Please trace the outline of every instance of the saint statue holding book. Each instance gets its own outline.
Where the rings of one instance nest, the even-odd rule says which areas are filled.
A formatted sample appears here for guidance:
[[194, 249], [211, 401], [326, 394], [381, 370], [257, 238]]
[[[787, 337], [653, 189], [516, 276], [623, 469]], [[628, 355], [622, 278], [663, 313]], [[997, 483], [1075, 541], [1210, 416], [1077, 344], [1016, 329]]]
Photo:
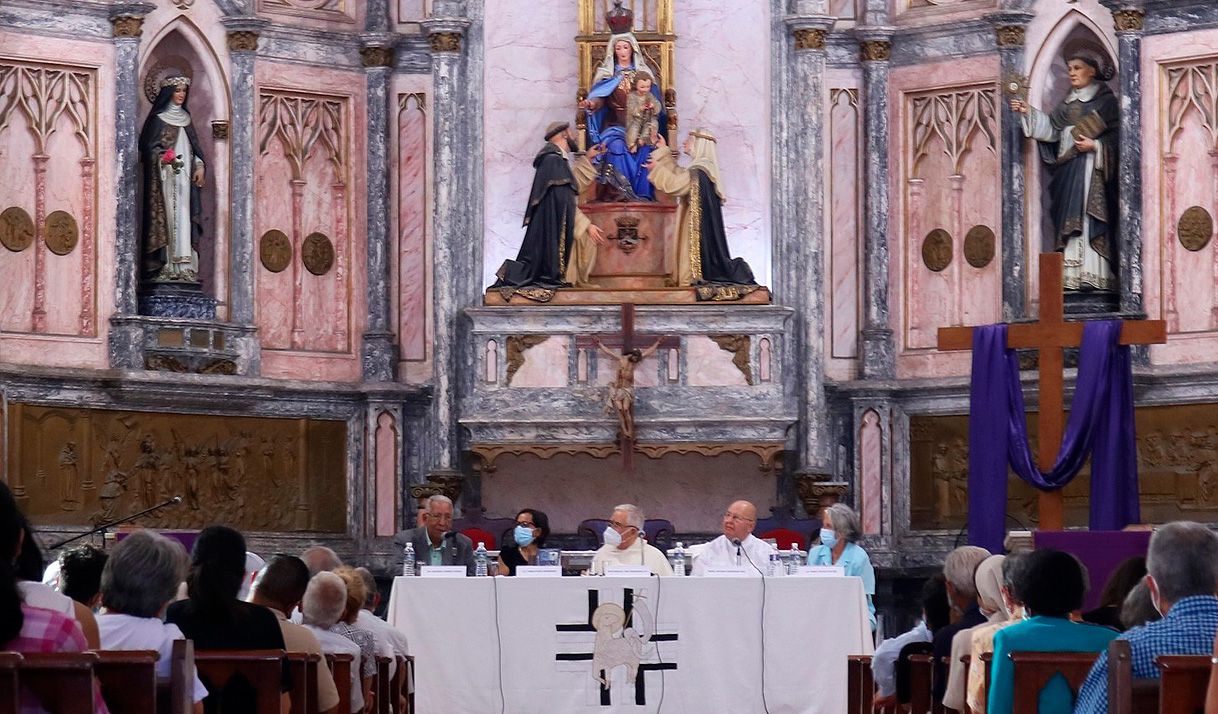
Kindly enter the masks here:
[[1117, 192], [1119, 105], [1116, 97], [1106, 83], [1115, 75], [1113, 63], [1102, 48], [1091, 42], [1068, 43], [1064, 53], [1071, 90], [1051, 112], [1044, 112], [1018, 97], [1009, 101], [1013, 110], [1022, 114], [1022, 127], [1025, 135], [1037, 141], [1040, 157], [1050, 167], [1049, 210], [1053, 223], [1055, 250], [1064, 251], [1064, 286], [1067, 291], [1115, 291], [1117, 287]]

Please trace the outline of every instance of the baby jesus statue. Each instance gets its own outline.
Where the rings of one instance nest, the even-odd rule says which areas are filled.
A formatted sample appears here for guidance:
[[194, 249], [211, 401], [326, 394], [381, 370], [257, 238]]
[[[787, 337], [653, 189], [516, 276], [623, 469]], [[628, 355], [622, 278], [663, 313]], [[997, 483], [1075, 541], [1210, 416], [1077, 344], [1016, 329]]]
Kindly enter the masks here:
[[651, 90], [653, 81], [650, 75], [641, 72], [636, 74], [633, 83], [634, 90], [629, 95], [627, 101], [626, 143], [631, 153], [636, 153], [640, 147], [650, 145], [659, 129], [658, 116], [658, 108]]

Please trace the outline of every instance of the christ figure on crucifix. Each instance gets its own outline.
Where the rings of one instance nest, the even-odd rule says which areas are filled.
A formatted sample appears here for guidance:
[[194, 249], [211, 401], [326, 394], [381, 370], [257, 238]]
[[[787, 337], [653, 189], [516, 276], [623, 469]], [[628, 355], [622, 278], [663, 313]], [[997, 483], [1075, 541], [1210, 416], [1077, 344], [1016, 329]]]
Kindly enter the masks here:
[[600, 350], [618, 362], [617, 374], [609, 386], [606, 402], [606, 411], [616, 411], [619, 421], [619, 437], [624, 441], [634, 441], [634, 420], [633, 416], [634, 394], [634, 374], [637, 364], [657, 351], [663, 339], [657, 339], [652, 345], [644, 350], [632, 349], [621, 354], [615, 353], [598, 340], [597, 344]]

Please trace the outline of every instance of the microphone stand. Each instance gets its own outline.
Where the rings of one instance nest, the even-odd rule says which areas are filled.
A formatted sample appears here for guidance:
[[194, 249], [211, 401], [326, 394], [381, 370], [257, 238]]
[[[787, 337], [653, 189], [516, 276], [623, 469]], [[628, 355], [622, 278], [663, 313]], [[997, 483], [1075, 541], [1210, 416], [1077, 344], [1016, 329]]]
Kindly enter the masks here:
[[161, 503], [141, 511], [97, 526], [92, 529], [49, 546], [47, 550], [55, 550], [75, 541], [106, 530], [116, 525], [128, 522], [168, 506], [181, 503], [181, 496], [176, 496]]

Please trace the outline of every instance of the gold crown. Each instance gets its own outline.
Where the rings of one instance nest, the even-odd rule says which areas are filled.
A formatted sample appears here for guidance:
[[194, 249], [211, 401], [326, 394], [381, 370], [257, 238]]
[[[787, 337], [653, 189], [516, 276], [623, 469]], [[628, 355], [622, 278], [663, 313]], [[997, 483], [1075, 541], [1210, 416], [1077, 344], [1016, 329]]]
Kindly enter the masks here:
[[191, 79], [189, 77], [181, 76], [174, 76], [172, 77], [168, 77], [161, 82], [161, 87], [181, 86], [185, 86], [189, 87], [191, 83]]

